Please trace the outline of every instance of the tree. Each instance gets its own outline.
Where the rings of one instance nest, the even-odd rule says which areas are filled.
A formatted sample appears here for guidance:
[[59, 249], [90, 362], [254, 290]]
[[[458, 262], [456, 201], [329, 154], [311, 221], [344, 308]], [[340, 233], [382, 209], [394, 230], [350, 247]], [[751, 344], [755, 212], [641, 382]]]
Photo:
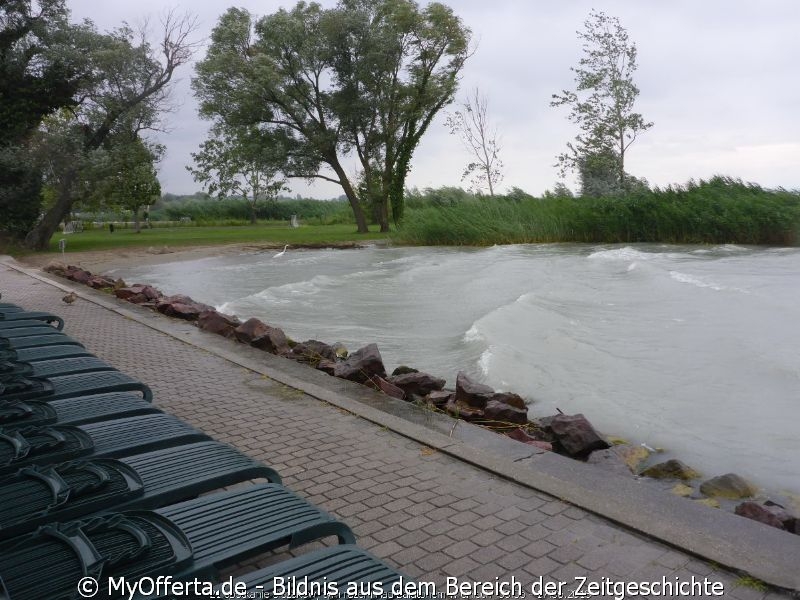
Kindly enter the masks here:
[[90, 73], [77, 39], [81, 28], [69, 25], [64, 0], [8, 0], [0, 3], [0, 133], [0, 229], [15, 237], [23, 237], [39, 216], [40, 209], [41, 173], [29, 159], [28, 145], [30, 136], [45, 116], [74, 102], [74, 95]]
[[562, 181], [558, 181], [554, 186], [552, 191], [548, 189], [543, 193], [542, 198], [575, 198], [573, 193]]
[[140, 233], [140, 212], [142, 207], [154, 204], [161, 195], [161, 188], [156, 171], [155, 164], [163, 154], [163, 146], [149, 143], [144, 140], [135, 131], [118, 137], [109, 144], [108, 154], [107, 175], [96, 184], [93, 191], [103, 205], [129, 210], [133, 213], [136, 233]]
[[488, 100], [485, 95], [481, 95], [479, 89], [475, 88], [474, 92], [462, 105], [462, 109], [455, 112], [448, 117], [446, 124], [449, 128], [451, 133], [459, 136], [464, 146], [474, 159], [467, 166], [462, 176], [462, 181], [471, 175], [472, 189], [477, 192], [484, 186], [488, 187], [490, 196], [495, 197], [494, 187], [503, 179], [502, 169], [503, 164], [499, 157], [500, 146], [496, 127], [490, 126], [488, 118]]
[[412, 0], [340, 0], [336, 7], [325, 11], [316, 3], [299, 2], [290, 12], [282, 9], [257, 21], [244, 9], [228, 9], [216, 27], [205, 59], [198, 64], [193, 86], [201, 104], [201, 115], [224, 127], [253, 126], [275, 138], [284, 151], [281, 169], [288, 178], [320, 179], [340, 184], [351, 206], [360, 233], [368, 230], [359, 194], [344, 165], [355, 154], [372, 202], [380, 207], [381, 230], [388, 230], [389, 206], [396, 220], [402, 216], [404, 185], [413, 153], [436, 113], [452, 99], [457, 83], [457, 75], [466, 60], [469, 32], [447, 6], [435, 2], [421, 10]]
[[41, 169], [46, 196], [54, 200], [44, 206], [49, 210], [57, 198], [67, 193], [74, 197], [73, 206], [82, 210], [115, 209], [125, 209], [133, 212], [139, 230], [138, 215], [141, 207], [152, 203], [160, 194], [160, 185], [156, 176], [155, 164], [164, 155], [163, 145], [151, 143], [141, 138], [139, 132], [132, 129], [126, 130], [121, 124], [98, 148], [88, 151], [84, 148], [82, 127], [70, 110], [62, 110], [44, 119], [40, 127], [31, 138], [30, 149], [30, 158]]
[[576, 90], [554, 94], [551, 106], [570, 106], [569, 120], [579, 126], [580, 131], [574, 143], [568, 143], [568, 151], [557, 157], [563, 175], [569, 169], [575, 171], [605, 169], [614, 176], [618, 190], [627, 190], [625, 167], [626, 152], [639, 135], [649, 129], [654, 123], [644, 121], [642, 115], [633, 111], [633, 105], [640, 91], [632, 81], [636, 67], [637, 48], [617, 18], [593, 10], [584, 24], [585, 30], [576, 34], [583, 43], [583, 55], [577, 68], [571, 68], [575, 74]]
[[255, 225], [257, 204], [261, 199], [274, 200], [280, 192], [285, 189], [285, 180], [280, 176], [279, 166], [283, 148], [274, 146], [275, 138], [263, 135], [257, 129], [244, 127], [228, 128], [217, 126], [212, 128], [212, 137], [202, 144], [200, 152], [191, 154], [198, 168], [187, 167], [197, 181], [203, 184], [209, 193], [216, 193], [220, 199], [233, 194], [242, 195], [250, 206], [250, 222]]
[[[74, 98], [72, 127], [73, 139], [78, 141], [75, 151], [82, 155], [88, 155], [102, 147], [109, 137], [122, 132], [138, 132], [159, 127], [160, 112], [167, 108], [169, 88], [175, 70], [188, 61], [192, 56], [194, 45], [189, 39], [196, 26], [194, 19], [169, 13], [163, 18], [158, 54], [148, 42], [146, 31], [135, 31], [126, 25], [108, 34], [98, 34], [92, 25], [85, 25], [81, 31], [82, 47], [86, 48], [85, 57], [91, 69], [91, 77], [81, 85]], [[61, 178], [55, 201], [38, 223], [25, 237], [25, 243], [30, 248], [43, 249], [78, 197], [80, 164], [76, 164], [71, 168], [66, 168]]]

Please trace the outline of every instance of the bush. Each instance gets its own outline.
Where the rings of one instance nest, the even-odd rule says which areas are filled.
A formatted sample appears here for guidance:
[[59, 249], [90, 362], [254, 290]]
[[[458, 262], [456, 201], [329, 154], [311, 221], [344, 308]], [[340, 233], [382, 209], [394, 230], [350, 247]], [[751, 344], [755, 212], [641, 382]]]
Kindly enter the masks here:
[[490, 199], [473, 199], [445, 205], [418, 199], [409, 211], [396, 237], [399, 242], [423, 245], [484, 245], [514, 243], [555, 242], [629, 243], [638, 242], [699, 243], [730, 243], [776, 245], [795, 245], [800, 227], [800, 193], [783, 190], [768, 190], [730, 178], [717, 176], [709, 180], [651, 190], [643, 187], [627, 197], [580, 198], [554, 197], [535, 199], [516, 189], [507, 196]]

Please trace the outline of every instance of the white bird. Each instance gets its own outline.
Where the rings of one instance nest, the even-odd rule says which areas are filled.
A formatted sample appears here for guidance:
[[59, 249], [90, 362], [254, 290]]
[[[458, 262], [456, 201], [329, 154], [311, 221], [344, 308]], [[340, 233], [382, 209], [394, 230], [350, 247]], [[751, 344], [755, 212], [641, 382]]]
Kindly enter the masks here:
[[280, 252], [274, 255], [273, 258], [278, 258], [284, 255], [288, 246], [288, 245], [289, 244], [285, 245], [283, 250]]

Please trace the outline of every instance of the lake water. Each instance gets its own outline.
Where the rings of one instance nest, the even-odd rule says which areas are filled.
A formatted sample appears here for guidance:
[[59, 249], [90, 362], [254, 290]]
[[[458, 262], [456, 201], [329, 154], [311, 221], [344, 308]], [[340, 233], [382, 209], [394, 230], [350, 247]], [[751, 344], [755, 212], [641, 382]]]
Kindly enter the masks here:
[[602, 431], [665, 448], [709, 476], [735, 471], [771, 488], [800, 490], [800, 249], [754, 249], [729, 245], [712, 247], [643, 245], [613, 246], [558, 244], [502, 246], [480, 249], [442, 248], [371, 248], [359, 250], [289, 250], [283, 257], [273, 258], [275, 251], [235, 255], [119, 270], [126, 280], [153, 284], [166, 293], [184, 293], [242, 318], [255, 317], [281, 327], [295, 340], [341, 341], [352, 351], [372, 341], [378, 343], [388, 371], [403, 363], [445, 378], [452, 387], [457, 370], [464, 370], [495, 388], [519, 393], [528, 399], [532, 416], [582, 412]]

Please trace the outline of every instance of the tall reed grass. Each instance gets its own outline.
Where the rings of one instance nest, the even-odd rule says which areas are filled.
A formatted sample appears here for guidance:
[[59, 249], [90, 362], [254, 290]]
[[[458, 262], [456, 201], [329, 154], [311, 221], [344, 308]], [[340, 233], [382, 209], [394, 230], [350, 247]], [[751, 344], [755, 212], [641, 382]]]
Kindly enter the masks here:
[[730, 178], [716, 177], [708, 181], [691, 182], [685, 185], [642, 191], [623, 198], [525, 198], [516, 193], [511, 197], [475, 198], [448, 205], [419, 202], [408, 211], [394, 239], [400, 243], [423, 245], [484, 245], [518, 243], [555, 242], [625, 243], [642, 242], [689, 243], [728, 243], [774, 245], [796, 245], [800, 239], [800, 193], [783, 190], [768, 190]]

